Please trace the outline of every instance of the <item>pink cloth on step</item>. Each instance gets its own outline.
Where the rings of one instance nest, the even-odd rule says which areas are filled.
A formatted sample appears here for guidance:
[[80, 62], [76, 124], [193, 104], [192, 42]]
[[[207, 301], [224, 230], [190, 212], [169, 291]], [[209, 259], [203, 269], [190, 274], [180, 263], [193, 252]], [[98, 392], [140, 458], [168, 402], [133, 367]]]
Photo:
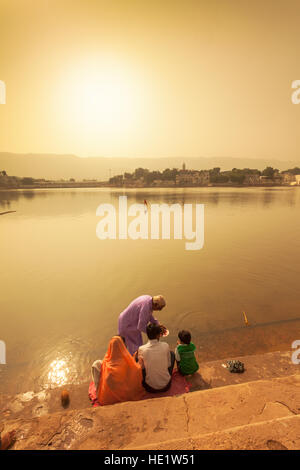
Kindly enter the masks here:
[[[190, 391], [191, 384], [187, 381], [185, 377], [180, 374], [176, 369], [172, 375], [172, 379], [171, 386], [169, 390], [165, 392], [153, 393], [149, 393], [145, 391], [145, 395], [142, 400], [154, 398], [164, 397], [184, 394]], [[94, 382], [91, 382], [89, 386], [89, 397], [92, 403], [92, 406], [96, 407], [100, 405], [98, 401], [97, 394]]]

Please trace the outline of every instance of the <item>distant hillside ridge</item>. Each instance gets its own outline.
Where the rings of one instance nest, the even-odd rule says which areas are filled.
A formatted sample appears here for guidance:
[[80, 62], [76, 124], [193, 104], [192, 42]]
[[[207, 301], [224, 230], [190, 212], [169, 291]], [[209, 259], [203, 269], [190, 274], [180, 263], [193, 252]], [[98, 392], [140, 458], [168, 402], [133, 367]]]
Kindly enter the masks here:
[[250, 168], [262, 170], [268, 166], [283, 170], [300, 166], [300, 157], [298, 161], [288, 161], [272, 159], [250, 158], [212, 157], [186, 157], [120, 158], [96, 157], [79, 157], [75, 155], [41, 154], [20, 154], [0, 152], [0, 170], [5, 170], [7, 174], [15, 176], [52, 179], [67, 179], [71, 178], [80, 179], [90, 179], [107, 180], [112, 176], [128, 172], [132, 172], [137, 168], [146, 168], [152, 171], [157, 170], [163, 170], [167, 168], [181, 168], [184, 162], [187, 169], [204, 170], [219, 167], [223, 170], [230, 170], [234, 168]]

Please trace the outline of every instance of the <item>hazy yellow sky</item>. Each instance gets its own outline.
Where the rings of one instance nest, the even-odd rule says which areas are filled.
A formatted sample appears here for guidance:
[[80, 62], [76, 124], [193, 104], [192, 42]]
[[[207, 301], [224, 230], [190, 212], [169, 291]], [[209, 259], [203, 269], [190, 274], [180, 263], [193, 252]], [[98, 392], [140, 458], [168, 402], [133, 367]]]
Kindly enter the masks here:
[[0, 0], [0, 80], [5, 81], [7, 89], [6, 104], [0, 106], [0, 151], [31, 153], [71, 153], [83, 156], [128, 156], [137, 157], [186, 156], [276, 157], [285, 160], [299, 158], [300, 106], [291, 103], [291, 82], [300, 78], [300, 0], [158, 0]]

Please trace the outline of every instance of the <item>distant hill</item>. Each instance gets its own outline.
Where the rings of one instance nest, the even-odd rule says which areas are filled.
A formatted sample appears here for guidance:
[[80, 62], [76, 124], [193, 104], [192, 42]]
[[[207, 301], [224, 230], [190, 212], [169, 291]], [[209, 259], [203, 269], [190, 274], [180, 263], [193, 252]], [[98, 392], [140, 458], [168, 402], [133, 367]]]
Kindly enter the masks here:
[[295, 167], [300, 165], [300, 161], [283, 161], [252, 158], [254, 159], [246, 158], [214, 157], [210, 158], [200, 157], [188, 158], [184, 157], [146, 158], [116, 158], [94, 157], [81, 158], [74, 155], [34, 154], [22, 154], [6, 153], [2, 152], [0, 155], [0, 171], [5, 170], [8, 175], [39, 178], [54, 179], [67, 179], [71, 178], [80, 179], [90, 179], [95, 178], [99, 180], [107, 180], [109, 177], [126, 172], [131, 172], [138, 167], [147, 168], [150, 170], [162, 170], [166, 168], [181, 168], [184, 161], [187, 169], [209, 169], [215, 167], [219, 167], [223, 170], [230, 170], [233, 168], [256, 168], [262, 170], [267, 166], [271, 166], [282, 170]]

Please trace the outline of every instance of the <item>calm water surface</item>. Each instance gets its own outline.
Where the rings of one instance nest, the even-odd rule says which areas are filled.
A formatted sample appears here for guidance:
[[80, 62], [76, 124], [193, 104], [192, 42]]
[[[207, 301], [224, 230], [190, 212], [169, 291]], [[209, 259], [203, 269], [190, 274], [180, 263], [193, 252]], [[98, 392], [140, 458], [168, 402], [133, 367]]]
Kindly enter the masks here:
[[[201, 358], [209, 359], [226, 357], [231, 354], [244, 354], [277, 349], [292, 339], [300, 339], [299, 323], [300, 245], [300, 188], [294, 188], [200, 188], [190, 189], [152, 189], [146, 190], [68, 189], [0, 192], [0, 212], [13, 210], [17, 212], [0, 216], [0, 240], [1, 258], [0, 281], [0, 340], [5, 341], [7, 350], [7, 365], [0, 365], [0, 392], [15, 393], [89, 380], [90, 363], [104, 355], [109, 338], [117, 332], [118, 315], [132, 299], [141, 294], [165, 294], [168, 306], [156, 316], [170, 329], [169, 344], [175, 347], [177, 331], [183, 328], [191, 330]], [[198, 251], [185, 251], [185, 240], [99, 240], [96, 236], [97, 217], [96, 210], [100, 203], [112, 203], [117, 209], [119, 195], [128, 195], [128, 203], [143, 202], [145, 197], [149, 203], [205, 204], [205, 247]], [[245, 310], [252, 327], [246, 329], [242, 314]]]

